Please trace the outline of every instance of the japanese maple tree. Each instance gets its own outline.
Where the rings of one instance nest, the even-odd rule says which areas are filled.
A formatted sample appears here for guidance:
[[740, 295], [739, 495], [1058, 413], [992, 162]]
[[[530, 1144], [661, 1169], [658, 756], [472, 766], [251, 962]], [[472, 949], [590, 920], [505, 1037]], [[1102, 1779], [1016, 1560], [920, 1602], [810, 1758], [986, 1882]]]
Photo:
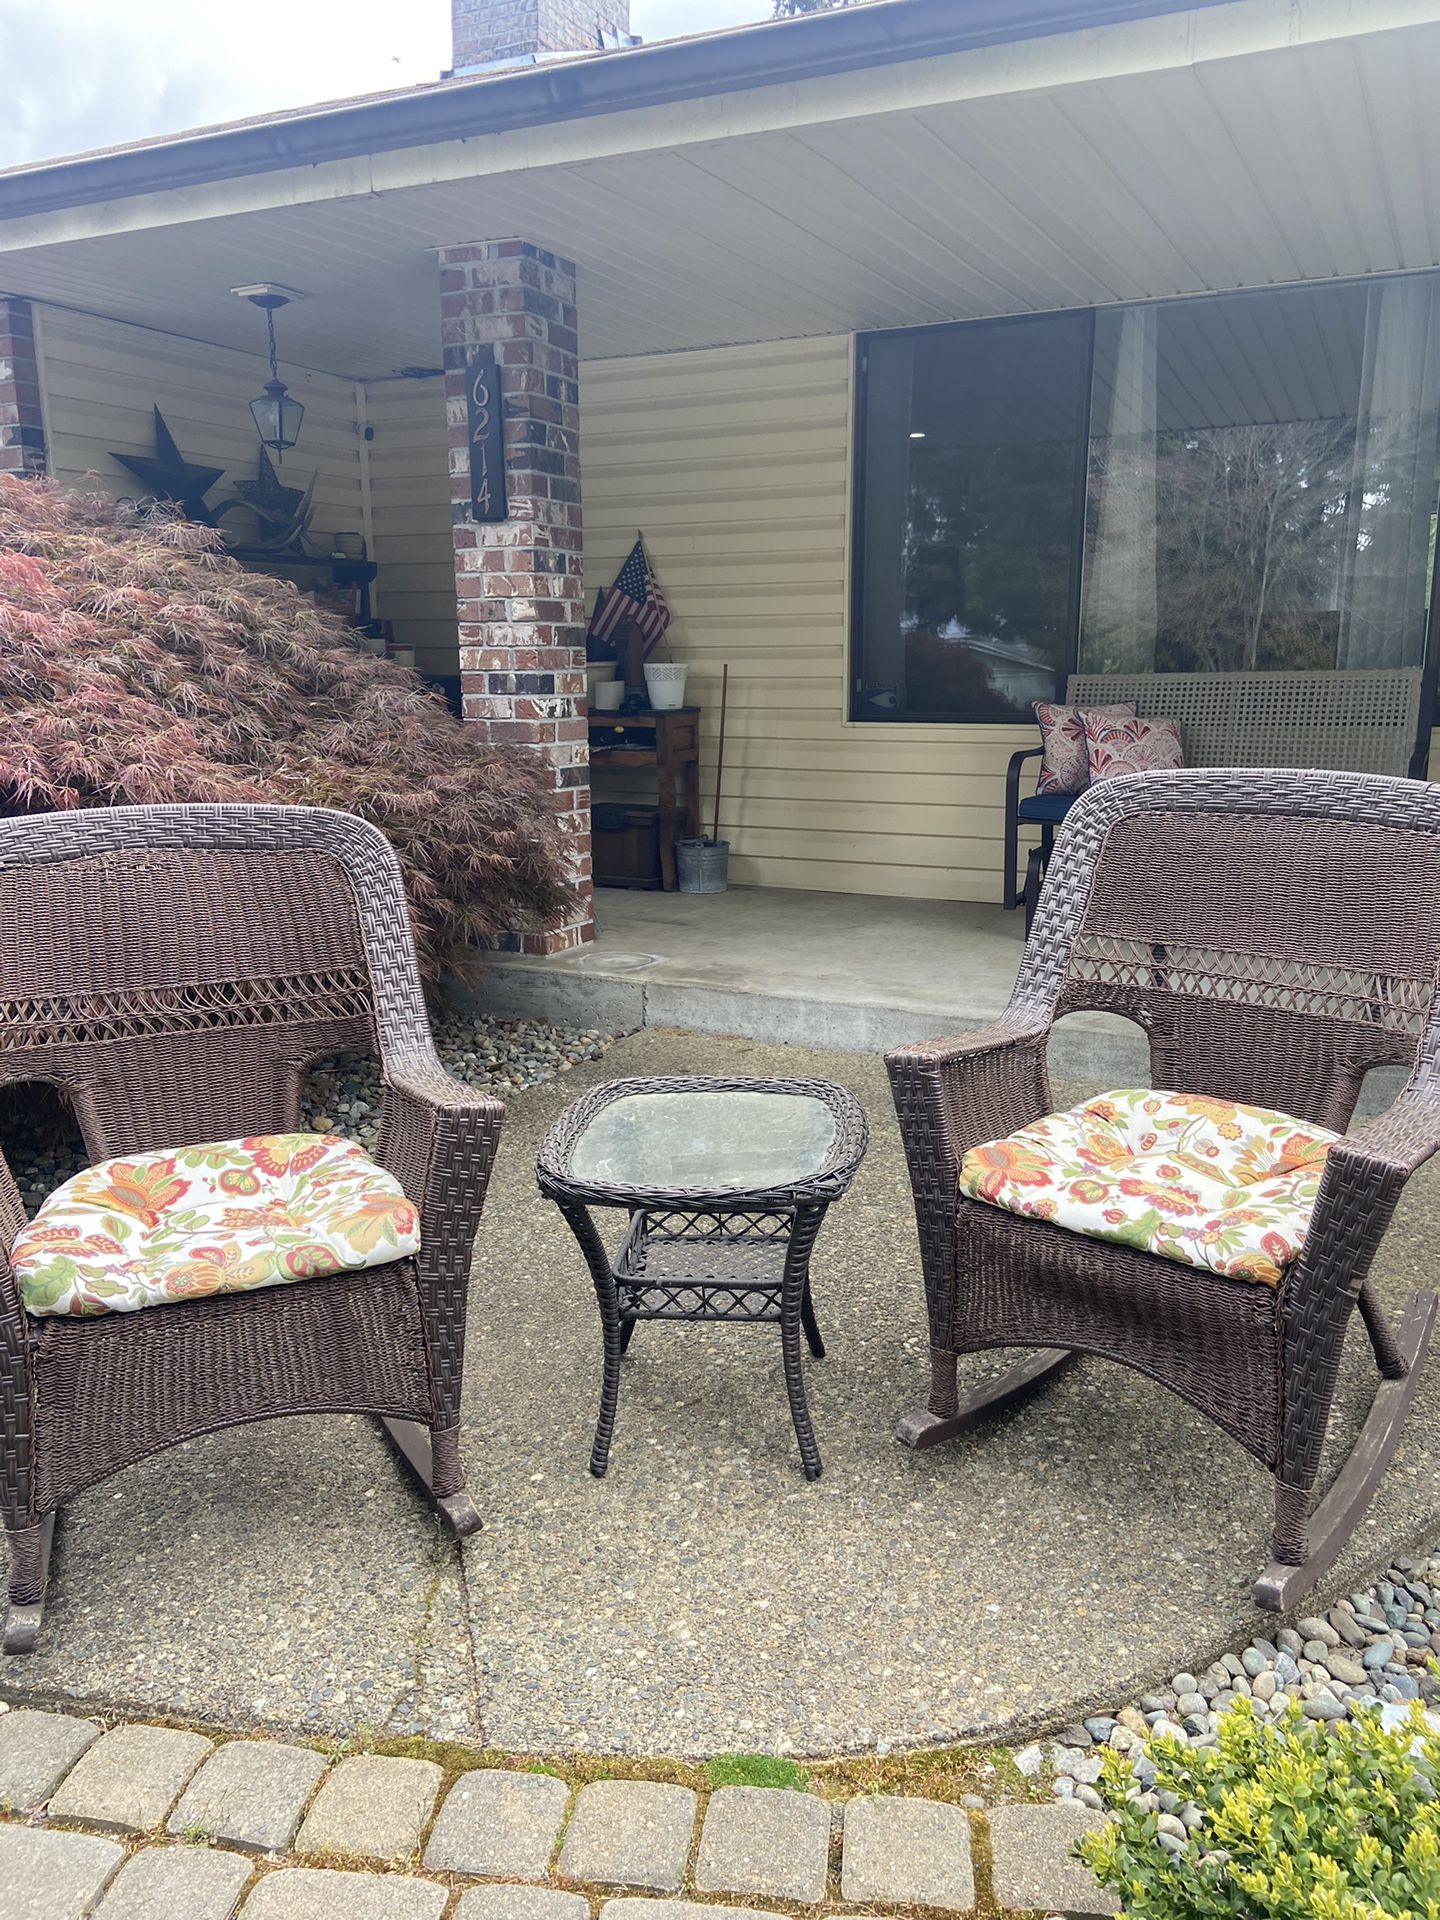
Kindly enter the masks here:
[[158, 802], [243, 801], [324, 805], [358, 813], [384, 831], [401, 860], [422, 966], [431, 982], [477, 945], [563, 912], [569, 896], [560, 835], [538, 759], [480, 743], [416, 674], [364, 651], [341, 618], [286, 581], [245, 571], [224, 553], [220, 534], [165, 512], [141, 514], [97, 497], [64, 492], [50, 482], [0, 476], [0, 814]]

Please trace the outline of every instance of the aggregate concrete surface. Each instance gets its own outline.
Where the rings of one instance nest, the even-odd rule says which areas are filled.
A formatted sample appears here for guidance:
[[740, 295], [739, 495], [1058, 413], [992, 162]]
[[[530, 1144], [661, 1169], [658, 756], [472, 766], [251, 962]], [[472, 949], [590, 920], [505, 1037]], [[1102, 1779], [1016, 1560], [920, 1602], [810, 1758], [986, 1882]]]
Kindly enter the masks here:
[[[1005, 1738], [1131, 1697], [1138, 1687], [1246, 1641], [1258, 1621], [1249, 1587], [1268, 1554], [1270, 1483], [1263, 1471], [1184, 1405], [1124, 1369], [1086, 1358], [1025, 1406], [946, 1447], [917, 1456], [894, 1444], [896, 1415], [923, 1400], [928, 1372], [918, 1249], [883, 1064], [873, 1057], [650, 1029], [511, 1103], [473, 1275], [463, 1454], [486, 1529], [458, 1551], [443, 1538], [379, 1433], [361, 1419], [292, 1419], [219, 1434], [130, 1470], [73, 1502], [58, 1531], [49, 1609], [38, 1653], [0, 1663], [6, 1692], [288, 1730], [418, 1732], [524, 1750], [822, 1752], [978, 1736]], [[815, 1300], [830, 1356], [805, 1368], [825, 1476], [808, 1485], [799, 1472], [773, 1328], [642, 1326], [627, 1358], [610, 1473], [596, 1482], [586, 1467], [599, 1383], [599, 1329], [591, 1287], [567, 1228], [534, 1188], [533, 1151], [545, 1126], [585, 1087], [622, 1075], [691, 1072], [828, 1076], [854, 1089], [872, 1121], [871, 1149], [849, 1196], [832, 1209], [815, 1251]], [[1431, 1360], [1396, 1461], [1347, 1553], [1306, 1610], [1440, 1534], [1440, 1379]], [[1392, 1307], [1434, 1275], [1436, 1174], [1413, 1181], [1377, 1264], [1376, 1283]], [[1363, 1416], [1375, 1378], [1358, 1324], [1350, 1341], [1332, 1429], [1331, 1469]], [[970, 1363], [974, 1377], [1006, 1363], [999, 1357]]]

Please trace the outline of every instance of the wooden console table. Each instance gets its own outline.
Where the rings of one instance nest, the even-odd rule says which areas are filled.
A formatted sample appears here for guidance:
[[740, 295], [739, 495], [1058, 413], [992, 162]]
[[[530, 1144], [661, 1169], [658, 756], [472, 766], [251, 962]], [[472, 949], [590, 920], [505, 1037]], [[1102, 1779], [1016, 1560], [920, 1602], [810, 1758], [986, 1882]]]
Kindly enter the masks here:
[[675, 840], [698, 836], [699, 707], [687, 707], [673, 710], [628, 713], [590, 713], [589, 740], [593, 772], [604, 768], [656, 770], [657, 784], [659, 854], [662, 890], [676, 890]]

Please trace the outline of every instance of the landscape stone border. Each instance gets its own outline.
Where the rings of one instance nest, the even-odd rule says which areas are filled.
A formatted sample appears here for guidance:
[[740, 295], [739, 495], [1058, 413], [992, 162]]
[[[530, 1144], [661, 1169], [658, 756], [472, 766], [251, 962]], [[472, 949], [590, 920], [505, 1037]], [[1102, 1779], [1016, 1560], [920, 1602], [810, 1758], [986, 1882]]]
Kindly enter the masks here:
[[[786, 1920], [840, 1906], [956, 1914], [994, 1907], [993, 1888], [1021, 1891], [1029, 1907], [1091, 1918], [1115, 1911], [1070, 1852], [1081, 1821], [1099, 1820], [1073, 1801], [975, 1809], [911, 1796], [870, 1793], [835, 1802], [793, 1787], [719, 1786], [709, 1793], [645, 1779], [596, 1779], [574, 1791], [554, 1774], [479, 1767], [449, 1778], [434, 1761], [362, 1753], [334, 1756], [284, 1743], [125, 1722], [107, 1729], [87, 1717], [0, 1704], [0, 1920], [318, 1920]], [[737, 1902], [783, 1901], [783, 1912]]]

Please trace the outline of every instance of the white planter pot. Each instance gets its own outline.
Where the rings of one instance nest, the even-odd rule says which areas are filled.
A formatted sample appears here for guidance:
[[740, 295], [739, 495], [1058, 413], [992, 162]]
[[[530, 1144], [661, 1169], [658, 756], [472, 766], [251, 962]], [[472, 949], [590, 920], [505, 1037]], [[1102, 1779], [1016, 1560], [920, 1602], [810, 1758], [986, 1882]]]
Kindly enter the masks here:
[[624, 696], [625, 684], [623, 680], [613, 678], [594, 682], [591, 687], [590, 702], [593, 710], [601, 712], [613, 712], [619, 710]]
[[688, 664], [645, 662], [644, 672], [652, 710], [660, 711], [677, 709], [683, 707]]

